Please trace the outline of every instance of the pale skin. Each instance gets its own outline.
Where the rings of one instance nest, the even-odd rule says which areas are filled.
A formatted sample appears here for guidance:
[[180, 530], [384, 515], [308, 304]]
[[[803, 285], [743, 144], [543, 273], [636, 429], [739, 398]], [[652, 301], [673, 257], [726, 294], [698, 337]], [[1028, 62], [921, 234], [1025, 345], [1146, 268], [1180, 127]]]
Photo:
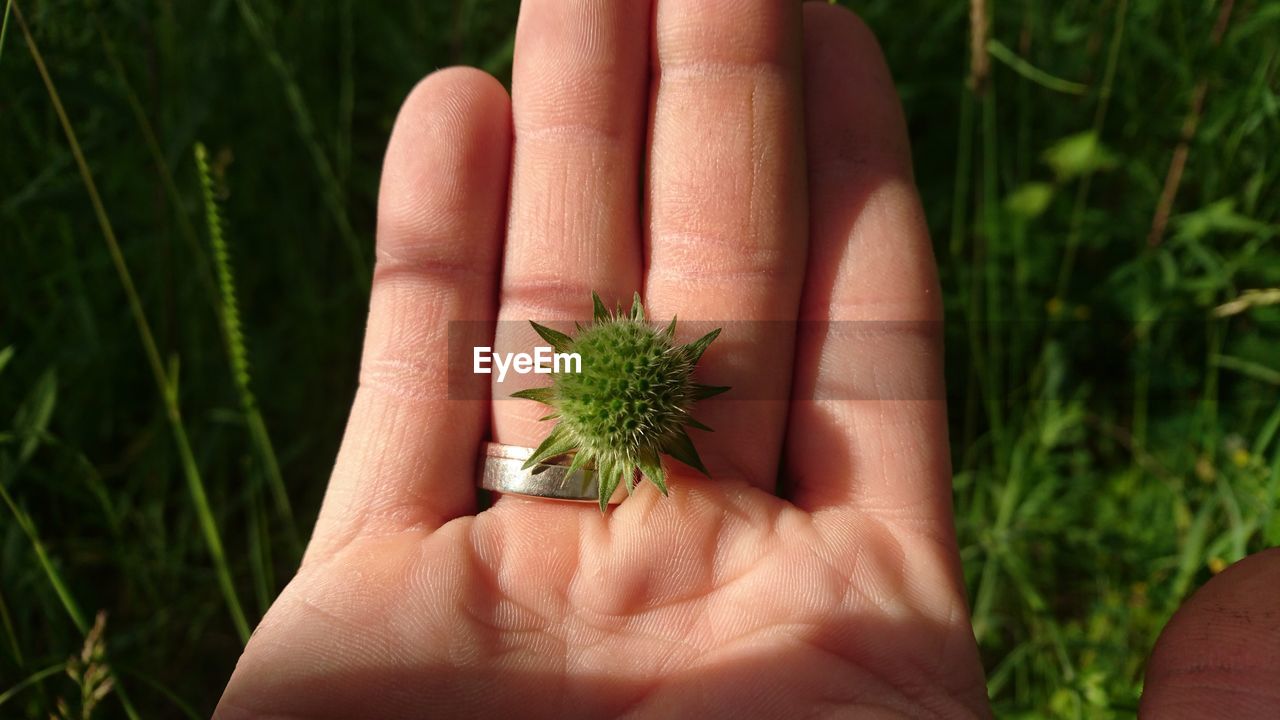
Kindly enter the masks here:
[[[222, 698], [215, 717], [989, 717], [984, 679], [967, 612], [953, 523], [939, 337], [940, 299], [931, 251], [913, 182], [905, 128], [892, 81], [871, 33], [852, 13], [826, 5], [757, 0], [525, 0], [518, 23], [511, 98], [496, 80], [472, 68], [438, 70], [415, 87], [400, 113], [386, 154], [379, 206], [377, 258], [360, 385], [326, 498], [302, 567], [257, 628]], [[870, 331], [718, 339], [698, 370], [710, 383], [757, 388], [754, 400], [707, 400], [696, 415], [717, 431], [694, 436], [712, 479], [669, 461], [670, 498], [646, 484], [615, 510], [504, 495], [482, 512], [476, 507], [475, 466], [484, 439], [534, 447], [550, 429], [532, 401], [449, 401], [444, 360], [450, 320], [589, 320], [592, 289], [612, 303], [639, 291], [656, 319], [858, 321]], [[1172, 639], [1143, 705], [1168, 718], [1189, 707], [1177, 670], [1196, 656]], [[1280, 577], [1273, 554], [1223, 574]], [[1260, 695], [1242, 684], [1240, 719]], [[1239, 650], [1223, 663], [1254, 657]]]

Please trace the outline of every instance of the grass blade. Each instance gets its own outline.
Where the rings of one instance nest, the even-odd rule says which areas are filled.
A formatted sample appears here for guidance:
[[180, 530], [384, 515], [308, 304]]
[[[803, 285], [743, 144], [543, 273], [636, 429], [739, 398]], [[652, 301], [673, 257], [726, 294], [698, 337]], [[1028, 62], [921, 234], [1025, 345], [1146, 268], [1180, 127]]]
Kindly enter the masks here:
[[27, 688], [35, 685], [45, 679], [54, 675], [65, 671], [66, 667], [66, 663], [59, 663], [42, 669], [21, 680], [0, 694], [0, 707], [10, 700], [23, 690]]
[[988, 40], [986, 47], [988, 53], [1025, 78], [1047, 89], [1068, 94], [1080, 95], [1087, 91], [1086, 85], [1056, 77], [1034, 66], [995, 38]]
[[3, 592], [0, 592], [0, 624], [3, 624], [7, 636], [10, 644], [10, 649], [15, 663], [18, 667], [22, 667], [25, 663], [24, 656], [17, 638], [15, 629]]
[[[90, 627], [78, 605], [57, 569], [52, 563], [31, 519], [15, 502], [4, 483], [0, 481], [0, 497], [9, 508], [15, 519], [32, 544], [40, 565], [69, 617], [82, 635], [88, 633]], [[119, 699], [128, 717], [132, 720], [139, 720], [139, 716], [118, 678], [112, 670], [111, 674], [115, 681], [115, 693]], [[0, 705], [24, 686], [21, 683], [0, 695]], [[46, 676], [39, 673], [27, 679], [32, 683], [38, 682]], [[25, 27], [16, 11], [17, 19], [25, 34]], [[58, 664], [57, 670], [65, 669], [65, 664]]]
[[30, 516], [19, 507], [3, 483], [0, 483], [0, 498], [9, 508], [15, 520], [30, 542], [45, 575], [72, 622], [82, 634], [87, 633], [89, 628], [86, 618], [69, 590], [60, 573], [52, 562]]
[[237, 7], [246, 26], [263, 53], [282, 86], [285, 98], [300, 136], [309, 151], [316, 171], [320, 177], [327, 206], [335, 221], [352, 260], [354, 272], [363, 289], [368, 290], [371, 282], [363, 248], [351, 224], [342, 195], [341, 186], [338, 176], [320, 144], [319, 136], [301, 91], [288, 67], [249, 0], [236, 0]]
[[13, 4], [13, 0], [7, 0], [3, 20], [0, 24], [0, 57], [2, 57], [3, 49], [5, 45], [5, 41], [7, 34], [9, 19]]
[[210, 305], [216, 312], [220, 311], [208, 260], [203, 252], [195, 229], [184, 207], [183, 199], [165, 157], [155, 130], [129, 78], [124, 65], [114, 44], [100, 19], [95, 17], [96, 29], [106, 57], [122, 89], [122, 93], [139, 128], [166, 195], [173, 207], [180, 231], [195, 262], [196, 274], [210, 301]]

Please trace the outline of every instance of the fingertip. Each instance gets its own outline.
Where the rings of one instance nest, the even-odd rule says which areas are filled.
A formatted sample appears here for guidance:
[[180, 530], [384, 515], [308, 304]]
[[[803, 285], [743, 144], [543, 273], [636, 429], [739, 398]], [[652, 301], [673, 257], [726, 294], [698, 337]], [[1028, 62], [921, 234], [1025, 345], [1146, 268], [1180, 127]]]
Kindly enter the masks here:
[[388, 150], [388, 162], [392, 161], [398, 145], [448, 139], [454, 148], [473, 153], [498, 149], [491, 146], [495, 140], [510, 142], [510, 98], [504, 86], [493, 76], [479, 69], [465, 66], [453, 66], [434, 71], [417, 82], [406, 97], [398, 113]]
[[510, 102], [506, 89], [495, 77], [477, 68], [465, 66], [452, 66], [436, 70], [419, 80], [408, 94], [399, 111], [397, 122], [418, 117], [431, 117], [432, 113], [469, 112], [476, 111], [479, 117], [497, 121], [500, 117], [501, 111], [509, 108]]
[[806, 135], [811, 237], [808, 284], [803, 315], [838, 320], [902, 321], [936, 323], [942, 316], [931, 244], [913, 178], [910, 145], [903, 110], [886, 61], [872, 30], [852, 11], [822, 2], [804, 4]]
[[1273, 718], [1280, 699], [1280, 547], [1246, 557], [1210, 580], [1182, 605], [1161, 634], [1147, 667], [1140, 717], [1173, 718], [1231, 717], [1235, 720]]
[[824, 59], [834, 53], [856, 53], [870, 64], [870, 70], [887, 75], [889, 71], [877, 38], [874, 32], [856, 12], [843, 6], [831, 4], [825, 0], [807, 0], [803, 3], [802, 12], [806, 55], [811, 58]]
[[423, 237], [445, 237], [463, 234], [468, 230], [455, 224], [501, 212], [505, 203], [511, 141], [510, 98], [501, 83], [489, 74], [471, 67], [450, 67], [433, 72], [418, 82], [407, 96], [398, 113], [385, 156], [379, 200], [379, 258], [419, 245]]
[[[810, 169], [822, 172], [825, 165], [883, 165], [907, 177], [911, 176], [911, 154], [902, 109], [890, 69], [874, 32], [853, 10], [819, 0], [804, 2], [805, 74], [809, 129], [808, 138], [811, 148], [821, 148], [820, 152], [810, 152]], [[839, 127], [849, 119], [843, 113], [821, 112], [822, 107], [857, 107], [858, 119], [851, 127]]]
[[[859, 33], [867, 40], [876, 43], [875, 37], [873, 32], [855, 11], [846, 7], [834, 4], [826, 0], [807, 0], [802, 3], [803, 13], [806, 22], [817, 22], [812, 27], [830, 26], [832, 25], [841, 26], [846, 30], [852, 28], [854, 32]], [[806, 41], [810, 36], [806, 36]]]

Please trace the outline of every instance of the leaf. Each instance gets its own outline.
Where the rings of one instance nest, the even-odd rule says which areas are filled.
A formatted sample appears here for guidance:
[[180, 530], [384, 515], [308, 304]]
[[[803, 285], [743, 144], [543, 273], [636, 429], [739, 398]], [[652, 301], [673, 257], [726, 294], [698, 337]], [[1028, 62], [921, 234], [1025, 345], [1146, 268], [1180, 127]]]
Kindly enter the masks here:
[[12, 345], [0, 350], [0, 372], [2, 372], [15, 354], [15, 350]]
[[593, 304], [593, 319], [595, 323], [606, 322], [610, 319], [610, 314], [597, 293], [593, 290], [592, 294]]
[[26, 462], [36, 450], [42, 437], [45, 433], [56, 406], [57, 394], [57, 377], [55, 368], [48, 368], [37, 380], [15, 414], [13, 422], [16, 433], [22, 440], [19, 455], [20, 462]]
[[710, 427], [691, 417], [685, 419], [685, 424], [690, 427], [709, 432], [714, 432], [713, 428]]
[[722, 329], [718, 328], [703, 336], [703, 337], [685, 346], [684, 350], [690, 358], [691, 363], [697, 363], [707, 348], [718, 336]]
[[1172, 223], [1175, 227], [1179, 238], [1194, 240], [1201, 240], [1214, 233], [1227, 234], [1269, 236], [1275, 232], [1275, 228], [1265, 223], [1238, 213], [1235, 208], [1235, 199], [1225, 198], [1211, 203], [1199, 209], [1181, 215], [1173, 219]]
[[645, 322], [645, 315], [639, 292], [638, 291], [634, 293], [633, 300], [633, 304], [630, 312], [630, 316], [633, 321]]
[[600, 511], [604, 513], [608, 507], [609, 501], [616, 489], [620, 479], [620, 470], [615, 464], [608, 460], [602, 459], [597, 470]]
[[531, 400], [545, 404], [551, 405], [554, 394], [552, 387], [539, 387], [535, 388], [528, 388], [511, 393], [511, 397], [515, 398]]
[[667, 443], [663, 450], [670, 456], [710, 477], [709, 473], [703, 464], [691, 439], [682, 427]]
[[1261, 363], [1241, 358], [1226, 355], [1216, 354], [1210, 357], [1210, 362], [1214, 365], [1238, 372], [1259, 381], [1280, 386], [1280, 371]]
[[582, 471], [583, 479], [580, 488], [581, 491], [585, 491], [586, 487], [589, 483], [592, 476], [587, 470], [586, 466], [590, 458], [590, 452], [584, 449], [579, 449], [573, 456], [570, 464], [566, 472], [566, 477], [571, 478], [574, 473], [578, 471]]
[[638, 461], [638, 465], [640, 470], [662, 493], [665, 496], [669, 495], [667, 486], [665, 482], [665, 472], [661, 464], [660, 458], [651, 452], [647, 452], [642, 454]]
[[1032, 219], [1042, 214], [1047, 208], [1053, 197], [1055, 188], [1052, 184], [1044, 182], [1029, 182], [1022, 185], [1005, 198], [1004, 204], [1007, 210], [1014, 215], [1026, 219]]
[[530, 321], [531, 325], [541, 338], [550, 344], [556, 352], [568, 352], [571, 348], [573, 344], [573, 339], [561, 332], [534, 322]]
[[728, 386], [713, 386], [701, 384], [695, 384], [693, 387], [694, 400], [702, 400], [710, 398], [728, 391], [732, 388]]
[[557, 425], [523, 465], [521, 469], [527, 469], [547, 459], [562, 455], [574, 449], [576, 444], [573, 438], [563, 431], [563, 425]]
[[672, 319], [665, 331], [666, 335], [671, 339], [674, 339], [676, 332], [676, 324], [677, 320], [675, 315]]
[[1042, 153], [1042, 158], [1053, 170], [1060, 181], [1092, 173], [1112, 169], [1117, 165], [1117, 157], [1102, 145], [1096, 133], [1088, 130], [1059, 140]]

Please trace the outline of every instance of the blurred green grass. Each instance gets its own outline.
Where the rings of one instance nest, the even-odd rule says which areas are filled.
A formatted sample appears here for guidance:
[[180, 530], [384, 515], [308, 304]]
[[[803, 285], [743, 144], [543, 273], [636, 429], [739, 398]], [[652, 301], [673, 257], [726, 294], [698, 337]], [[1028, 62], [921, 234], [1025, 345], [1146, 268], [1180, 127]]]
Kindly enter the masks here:
[[[294, 525], [304, 537], [314, 519], [354, 388], [381, 155], [399, 102], [421, 76], [441, 66], [472, 63], [508, 80], [516, 6], [488, 0], [417, 3], [27, 0], [21, 6], [94, 175], [155, 339], [161, 369], [151, 367], [65, 136], [21, 32], [7, 20], [0, 64], [0, 489], [0, 716], [49, 717], [58, 699], [81, 696], [60, 665], [80, 648], [94, 612], [107, 610], [106, 643], [117, 678], [141, 716], [208, 715], [242, 647], [193, 496], [193, 473], [221, 537], [232, 592], [252, 626], [297, 565]], [[935, 238], [947, 303], [949, 384], [958, 525], [975, 623], [999, 717], [1129, 717], [1135, 712], [1145, 654], [1178, 602], [1224, 564], [1280, 541], [1280, 305], [1257, 306], [1220, 318], [1212, 310], [1254, 288], [1280, 288], [1280, 1], [1238, 0], [1214, 42], [1224, 3], [1205, 0], [991, 0], [986, 82], [970, 83], [971, 20], [963, 1], [848, 2], [877, 30], [910, 118], [917, 176]], [[206, 199], [193, 148], [207, 144], [207, 187], [217, 211], [237, 307], [227, 307], [226, 276], [210, 248]], [[1187, 156], [1166, 230], [1152, 243], [1153, 223], [1170, 166], [1184, 137]], [[172, 389], [193, 454], [186, 469], [156, 378]], [[97, 715], [120, 716], [125, 707], [108, 700]], [[1193, 133], [1186, 120], [1203, 91]]]

